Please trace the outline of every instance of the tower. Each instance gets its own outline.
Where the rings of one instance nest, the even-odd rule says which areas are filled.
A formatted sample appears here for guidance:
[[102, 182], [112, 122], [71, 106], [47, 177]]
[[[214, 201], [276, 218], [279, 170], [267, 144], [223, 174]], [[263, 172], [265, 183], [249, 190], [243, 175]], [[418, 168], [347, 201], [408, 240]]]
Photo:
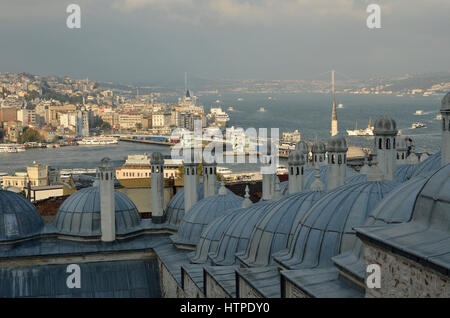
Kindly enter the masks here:
[[152, 217], [152, 223], [163, 223], [164, 195], [164, 160], [162, 154], [158, 152], [152, 152], [150, 161], [151, 171], [151, 183]]
[[289, 169], [288, 186], [289, 194], [295, 193], [303, 190], [303, 185], [304, 165], [305, 163], [304, 159], [304, 155], [300, 150], [296, 149], [289, 154], [288, 161], [288, 171]]
[[347, 164], [347, 153], [348, 147], [345, 138], [339, 135], [335, 135], [337, 136], [332, 136], [328, 142], [327, 148], [328, 154], [328, 167], [327, 171], [328, 175], [328, 183], [327, 187], [329, 191], [340, 186], [344, 184], [346, 176]]
[[404, 138], [400, 138], [396, 140], [396, 160], [397, 164], [403, 164], [407, 163], [408, 147]]
[[384, 180], [395, 180], [396, 162], [396, 151], [395, 147], [396, 143], [396, 136], [398, 131], [396, 128], [396, 122], [392, 119], [388, 117], [381, 117], [376, 120], [374, 128], [375, 142], [375, 147], [377, 154], [377, 166], [383, 176]]
[[213, 160], [213, 161], [209, 163], [205, 161], [203, 161], [203, 174], [204, 194], [204, 198], [215, 195], [216, 194], [217, 174], [217, 165], [215, 160]]
[[115, 216], [114, 187], [114, 168], [109, 158], [103, 158], [98, 169], [98, 177], [100, 181], [100, 197], [101, 231], [102, 235], [101, 240], [105, 242], [111, 242], [115, 240]]
[[184, 154], [184, 194], [185, 198], [184, 202], [185, 208], [185, 213], [187, 213], [192, 206], [198, 201], [198, 165], [195, 160], [194, 154], [194, 150], [192, 149]]
[[336, 71], [332, 70], [332, 108], [331, 127], [331, 136], [336, 136], [338, 133], [338, 122], [336, 109], [335, 92], [335, 72]]
[[442, 100], [440, 113], [441, 112], [442, 117], [442, 130], [441, 161], [441, 165], [443, 166], [450, 163], [450, 92], [445, 95], [445, 96]]
[[274, 159], [271, 153], [271, 146], [269, 143], [267, 146], [267, 155], [261, 155], [261, 158], [260, 158], [262, 166], [261, 170], [262, 174], [262, 200], [272, 200], [274, 192], [275, 180], [276, 174], [276, 170], [273, 166]]

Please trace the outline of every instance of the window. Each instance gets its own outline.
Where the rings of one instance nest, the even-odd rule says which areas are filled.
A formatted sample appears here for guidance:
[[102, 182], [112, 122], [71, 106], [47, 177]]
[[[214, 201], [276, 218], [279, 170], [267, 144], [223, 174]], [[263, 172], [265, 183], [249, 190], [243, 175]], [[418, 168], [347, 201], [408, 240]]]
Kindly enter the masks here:
[[338, 157], [338, 164], [342, 164], [342, 157], [340, 154]]
[[334, 153], [331, 157], [331, 163], [334, 164], [335, 164], [335, 157]]
[[295, 174], [294, 173], [293, 167], [291, 167], [290, 171], [291, 169], [291, 175]]
[[377, 148], [382, 149], [382, 140], [380, 137], [379, 142], [379, 147]]
[[442, 121], [442, 127], [444, 128], [442, 128], [445, 132], [446, 129], [445, 118], [443, 118]]
[[298, 166], [296, 169], [296, 175], [298, 176], [300, 171], [299, 170]]
[[386, 141], [386, 149], [390, 149], [390, 138], [387, 138]]

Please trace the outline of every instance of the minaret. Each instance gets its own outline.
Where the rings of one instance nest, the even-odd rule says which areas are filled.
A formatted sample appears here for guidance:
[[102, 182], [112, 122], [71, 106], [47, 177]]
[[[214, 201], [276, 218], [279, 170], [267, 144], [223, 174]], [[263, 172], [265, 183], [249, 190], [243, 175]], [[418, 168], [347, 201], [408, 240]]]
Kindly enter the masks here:
[[189, 152], [186, 153], [184, 159], [184, 193], [185, 201], [184, 199], [185, 209], [186, 214], [190, 209], [198, 200], [198, 166], [194, 159], [194, 151], [195, 150], [191, 149], [189, 157]]
[[328, 175], [328, 184], [327, 189], [331, 190], [340, 186], [344, 184], [346, 176], [347, 164], [347, 153], [348, 147], [345, 138], [339, 135], [337, 135], [330, 138], [327, 146], [328, 156], [328, 167], [327, 171]]
[[331, 136], [334, 136], [338, 134], [338, 122], [336, 109], [335, 92], [335, 72], [336, 71], [332, 70], [332, 108], [331, 127]]
[[217, 174], [217, 165], [215, 161], [216, 160], [212, 161], [214, 162], [208, 163], [205, 161], [203, 161], [203, 178], [204, 194], [204, 198], [215, 195], [216, 194]]
[[442, 100], [440, 113], [441, 112], [442, 117], [442, 130], [441, 161], [441, 165], [444, 166], [450, 163], [450, 92], [445, 95], [445, 96]]
[[289, 154], [288, 163], [288, 170], [289, 175], [288, 180], [288, 186], [289, 194], [295, 193], [303, 190], [303, 184], [304, 166], [305, 162], [304, 159], [304, 155], [301, 151], [296, 149]]
[[152, 152], [150, 161], [151, 171], [151, 189], [152, 211], [152, 223], [163, 223], [164, 195], [164, 159], [162, 154], [158, 152]]
[[115, 216], [114, 187], [114, 180], [115, 170], [109, 158], [103, 158], [98, 169], [98, 177], [100, 181], [100, 198], [101, 230], [102, 235], [101, 240], [105, 242], [111, 242], [115, 240]]
[[396, 122], [392, 119], [388, 117], [381, 117], [376, 120], [374, 128], [375, 142], [375, 147], [377, 154], [377, 169], [382, 173], [384, 180], [395, 180], [396, 164], [396, 151], [395, 147], [396, 143], [396, 136], [398, 131], [396, 128]]

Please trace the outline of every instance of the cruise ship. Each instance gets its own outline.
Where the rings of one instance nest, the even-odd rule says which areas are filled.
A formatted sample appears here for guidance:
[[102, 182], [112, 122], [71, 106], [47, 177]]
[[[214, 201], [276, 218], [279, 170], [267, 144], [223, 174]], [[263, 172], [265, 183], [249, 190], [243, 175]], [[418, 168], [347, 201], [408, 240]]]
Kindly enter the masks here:
[[86, 137], [79, 141], [78, 142], [79, 145], [109, 145], [118, 144], [118, 138], [114, 137], [99, 136], [96, 136], [92, 137]]
[[212, 120], [213, 120], [216, 125], [223, 128], [224, 126], [225, 128], [227, 124], [230, 119], [228, 114], [227, 113], [223, 111], [221, 107], [216, 107], [218, 108], [211, 108], [210, 113], [208, 117]]
[[27, 151], [23, 145], [17, 144], [0, 144], [0, 153], [15, 153]]
[[347, 134], [350, 136], [373, 136], [374, 134], [373, 132], [374, 128], [375, 127], [371, 126], [371, 119], [370, 117], [368, 127], [364, 129], [358, 129], [358, 125], [356, 121], [356, 123], [355, 130], [347, 130]]

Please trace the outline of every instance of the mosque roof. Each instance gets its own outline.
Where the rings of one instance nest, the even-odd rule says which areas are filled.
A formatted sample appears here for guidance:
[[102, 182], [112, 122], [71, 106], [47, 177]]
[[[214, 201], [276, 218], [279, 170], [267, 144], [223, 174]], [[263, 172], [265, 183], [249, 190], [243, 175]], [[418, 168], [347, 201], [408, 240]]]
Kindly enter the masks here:
[[450, 214], [450, 163], [437, 171], [429, 178], [418, 194], [414, 204], [411, 221], [406, 223], [377, 226], [361, 227], [357, 229], [359, 236], [370, 241], [393, 249], [408, 257], [430, 266], [446, 275], [450, 275], [450, 230], [449, 226]]
[[333, 190], [326, 195], [295, 223], [292, 232], [292, 242], [287, 249], [274, 255], [275, 261], [288, 269], [309, 268], [319, 266], [332, 266], [331, 257], [343, 252], [352, 248], [356, 237], [353, 227], [364, 224], [368, 216], [382, 199], [399, 184], [391, 181], [384, 181], [378, 182], [373, 181], [354, 184], [344, 185]]
[[184, 216], [182, 220], [177, 234], [170, 237], [175, 244], [186, 245], [190, 245], [195, 246], [200, 239], [201, 234], [208, 224], [209, 224], [216, 218], [226, 213], [239, 207], [241, 207], [243, 199], [235, 194], [219, 194], [202, 199], [197, 202]]

